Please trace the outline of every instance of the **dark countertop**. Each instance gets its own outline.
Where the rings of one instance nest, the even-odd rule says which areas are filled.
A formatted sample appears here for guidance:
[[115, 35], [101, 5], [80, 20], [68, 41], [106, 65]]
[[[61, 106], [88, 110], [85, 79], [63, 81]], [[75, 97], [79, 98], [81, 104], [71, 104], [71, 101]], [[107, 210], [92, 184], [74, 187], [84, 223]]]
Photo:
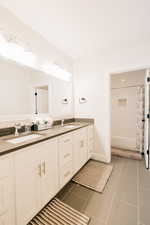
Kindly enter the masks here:
[[[41, 131], [37, 131], [31, 132], [27, 134], [20, 134], [19, 136], [9, 135], [1, 137], [0, 138], [0, 156], [16, 151], [23, 148], [40, 142], [65, 134], [76, 130], [90, 125], [94, 123], [90, 122], [72, 122], [74, 123], [67, 124], [66, 123], [64, 127], [59, 126], [55, 126], [52, 128], [45, 130]], [[19, 143], [15, 144], [13, 144], [6, 141], [15, 138], [26, 136], [32, 134], [39, 134], [42, 136], [30, 140]], [[76, 127], [67, 127], [69, 128], [65, 127], [68, 125], [73, 125]]]

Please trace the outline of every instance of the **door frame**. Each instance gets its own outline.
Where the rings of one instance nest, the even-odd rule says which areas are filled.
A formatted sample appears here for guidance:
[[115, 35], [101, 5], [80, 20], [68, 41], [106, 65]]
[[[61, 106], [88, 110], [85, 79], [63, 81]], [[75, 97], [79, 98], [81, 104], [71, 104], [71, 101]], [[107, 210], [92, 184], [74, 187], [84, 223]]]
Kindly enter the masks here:
[[150, 68], [150, 65], [146, 65], [144, 66], [140, 66], [130, 67], [122, 69], [114, 70], [109, 72], [109, 129], [110, 145], [110, 150], [109, 154], [110, 160], [111, 162], [111, 137], [112, 133], [111, 132], [112, 128], [111, 123], [112, 125], [112, 114], [111, 99], [111, 95], [112, 97], [111, 90], [111, 79], [112, 75], [117, 74], [129, 72], [141, 70], [148, 70], [146, 69]]
[[145, 109], [144, 122], [145, 120], [144, 126], [144, 130], [145, 134], [146, 134], [148, 135], [144, 135], [144, 152], [145, 164], [147, 169], [150, 169], [150, 159], [149, 152], [150, 148], [149, 150], [150, 145], [149, 140], [150, 132], [149, 134], [150, 130], [149, 124], [150, 122], [150, 117], [149, 119], [150, 113], [150, 95], [149, 97], [150, 91], [150, 81], [148, 80], [150, 77], [150, 69], [148, 69], [146, 70], [145, 85]]

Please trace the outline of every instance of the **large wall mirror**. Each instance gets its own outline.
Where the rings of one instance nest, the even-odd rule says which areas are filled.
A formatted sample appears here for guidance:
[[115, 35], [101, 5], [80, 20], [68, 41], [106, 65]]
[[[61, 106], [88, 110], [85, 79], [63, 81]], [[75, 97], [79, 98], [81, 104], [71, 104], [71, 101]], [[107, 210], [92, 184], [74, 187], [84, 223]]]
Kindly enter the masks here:
[[[0, 116], [13, 115], [31, 114], [40, 113], [50, 113], [50, 107], [49, 103], [50, 103], [49, 97], [51, 78], [51, 76], [39, 71], [37, 71], [28, 67], [22, 66], [12, 61], [4, 59], [5, 58], [0, 58]], [[34, 96], [36, 92], [37, 96]]]

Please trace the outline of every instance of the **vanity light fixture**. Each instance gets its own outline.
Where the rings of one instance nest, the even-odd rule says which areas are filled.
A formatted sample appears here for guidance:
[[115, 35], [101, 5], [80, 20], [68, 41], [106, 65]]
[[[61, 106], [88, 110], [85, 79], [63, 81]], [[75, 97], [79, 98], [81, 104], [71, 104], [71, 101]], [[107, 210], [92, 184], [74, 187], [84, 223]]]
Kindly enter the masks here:
[[31, 67], [35, 67], [35, 57], [33, 53], [31, 52], [26, 51], [24, 48], [15, 43], [9, 42], [11, 43], [5, 43], [7, 44], [0, 45], [0, 54], [6, 58], [10, 59], [19, 63], [23, 65], [25, 65]]
[[6, 58], [14, 61], [22, 65], [28, 66], [34, 68], [35, 68], [36, 64], [36, 57], [32, 52], [27, 50], [18, 43], [17, 40], [16, 40], [12, 38], [11, 37], [6, 39], [5, 37], [6, 36], [1, 33], [0, 34], [0, 55]]
[[71, 81], [72, 74], [64, 69], [60, 66], [56, 64], [52, 63], [46, 63], [42, 65], [39, 62], [39, 66], [37, 63], [37, 56], [33, 53], [26, 48], [28, 47], [24, 47], [23, 48], [24, 44], [20, 44], [20, 42], [13, 36], [6, 33], [2, 30], [0, 28], [0, 55], [6, 58], [14, 61], [22, 65], [24, 65], [43, 72], [58, 78], [69, 82], [70, 81]]
[[59, 65], [55, 64], [49, 64], [51, 63], [43, 65], [41, 69], [42, 69], [42, 71], [50, 75], [54, 76], [58, 78], [66, 81], [70, 81], [72, 76], [73, 75], [69, 72], [60, 67]]

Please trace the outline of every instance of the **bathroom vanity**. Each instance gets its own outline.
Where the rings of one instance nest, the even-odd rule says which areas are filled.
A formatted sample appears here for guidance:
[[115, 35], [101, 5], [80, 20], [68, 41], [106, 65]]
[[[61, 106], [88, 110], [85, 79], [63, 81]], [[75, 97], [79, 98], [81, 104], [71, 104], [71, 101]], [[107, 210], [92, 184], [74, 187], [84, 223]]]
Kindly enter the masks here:
[[56, 127], [45, 131], [37, 132], [40, 136], [33, 140], [27, 140], [20, 143], [16, 143], [14, 144], [7, 141], [7, 138], [3, 139], [2, 137], [0, 140], [0, 211], [0, 225], [25, 225], [49, 202], [72, 178], [91, 157], [94, 143], [94, 128], [92, 123], [81, 122], [69, 127], [65, 127], [56, 126]]
[[[0, 100], [1, 104], [0, 111], [0, 225], [27, 225], [30, 220], [53, 198], [80, 169], [91, 157], [91, 153], [93, 150], [94, 137], [93, 132], [93, 122], [87, 121], [78, 121], [74, 120], [72, 124], [65, 124], [62, 126], [56, 124], [50, 129], [39, 131], [32, 131], [27, 130], [38, 121], [38, 127], [41, 120], [44, 122], [39, 125], [45, 129], [45, 121], [51, 118], [56, 122], [60, 119], [73, 118], [74, 113], [73, 81], [72, 76], [66, 80], [63, 76], [57, 77], [39, 70], [27, 66], [23, 66], [5, 58], [0, 58], [0, 70], [1, 74], [0, 81]], [[24, 126], [26, 131], [30, 132], [28, 134], [20, 134], [18, 138], [14, 136], [15, 128], [18, 135], [18, 130]], [[19, 123], [23, 120], [23, 124]]]

